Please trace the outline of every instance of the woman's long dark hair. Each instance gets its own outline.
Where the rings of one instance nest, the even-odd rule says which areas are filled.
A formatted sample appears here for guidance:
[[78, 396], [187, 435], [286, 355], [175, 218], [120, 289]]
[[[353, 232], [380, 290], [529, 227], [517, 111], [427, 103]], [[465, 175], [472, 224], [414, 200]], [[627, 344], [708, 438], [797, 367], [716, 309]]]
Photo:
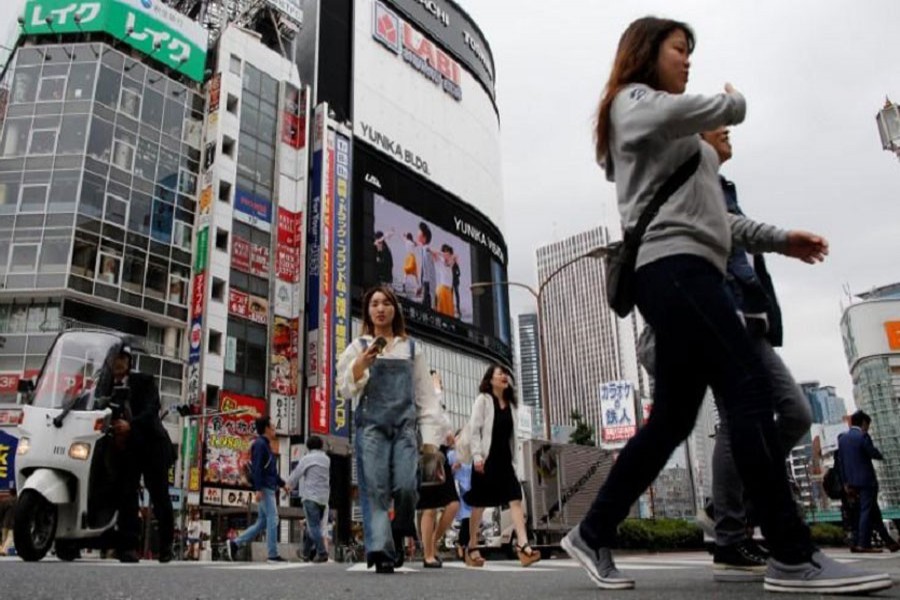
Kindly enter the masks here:
[[370, 288], [366, 291], [363, 301], [363, 333], [371, 336], [375, 336], [375, 327], [373, 322], [369, 313], [369, 306], [373, 296], [377, 293], [383, 294], [394, 309], [395, 313], [391, 324], [393, 335], [399, 337], [406, 337], [406, 331], [405, 320], [398, 299], [392, 290], [385, 286], [381, 285]]
[[[511, 380], [513, 375], [506, 366], [498, 363], [494, 363], [486, 371], [479, 386], [479, 392], [493, 395], [493, 387], [491, 381], [496, 369], [501, 369], [507, 376]], [[504, 391], [503, 398], [507, 403], [514, 407], [518, 407], [516, 395], [513, 388], [512, 381]]]
[[611, 72], [598, 108], [595, 133], [596, 153], [598, 160], [607, 156], [609, 141], [609, 125], [611, 106], [616, 96], [626, 85], [634, 83], [643, 83], [659, 90], [657, 67], [659, 51], [664, 40], [676, 29], [684, 32], [688, 42], [688, 52], [692, 53], [695, 43], [694, 34], [688, 25], [678, 21], [653, 17], [644, 17], [631, 23], [621, 36]]

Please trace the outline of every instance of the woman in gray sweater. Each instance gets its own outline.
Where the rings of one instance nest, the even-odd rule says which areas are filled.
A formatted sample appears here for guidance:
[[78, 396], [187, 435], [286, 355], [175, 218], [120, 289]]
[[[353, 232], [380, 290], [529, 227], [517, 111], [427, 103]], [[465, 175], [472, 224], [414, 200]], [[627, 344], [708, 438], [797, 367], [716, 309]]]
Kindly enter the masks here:
[[654, 408], [648, 422], [622, 451], [584, 521], [567, 535], [562, 545], [602, 589], [634, 588], [634, 581], [617, 571], [610, 552], [617, 528], [641, 493], [650, 485], [676, 447], [690, 434], [707, 387], [712, 387], [724, 401], [735, 461], [772, 553], [764, 582], [767, 591], [837, 593], [882, 589], [892, 584], [887, 574], [866, 574], [835, 562], [816, 550], [792, 499], [775, 425], [772, 387], [723, 282], [732, 238], [751, 252], [774, 251], [812, 263], [824, 260], [828, 243], [821, 237], [803, 231], [785, 231], [727, 214], [718, 178], [719, 159], [711, 146], [701, 143], [699, 133], [745, 120], [746, 99], [727, 83], [725, 93], [707, 96], [685, 94], [695, 37], [686, 23], [649, 17], [633, 22], [621, 37], [615, 61], [598, 112], [595, 149], [609, 180], [615, 182], [621, 219], [625, 230], [632, 229], [656, 192], [680, 167], [699, 153], [699, 166], [683, 185], [669, 196], [643, 235], [637, 259], [636, 304], [656, 335], [656, 373]]

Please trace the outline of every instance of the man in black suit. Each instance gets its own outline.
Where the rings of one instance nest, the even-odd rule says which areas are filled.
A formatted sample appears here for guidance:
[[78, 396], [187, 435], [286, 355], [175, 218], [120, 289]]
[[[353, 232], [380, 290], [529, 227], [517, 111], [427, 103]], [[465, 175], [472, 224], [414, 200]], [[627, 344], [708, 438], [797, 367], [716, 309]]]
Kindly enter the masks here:
[[171, 442], [159, 416], [160, 408], [159, 392], [152, 376], [142, 373], [131, 371], [133, 360], [130, 348], [125, 346], [113, 357], [111, 366], [114, 386], [127, 388], [130, 420], [123, 418], [114, 422], [113, 427], [117, 440], [123, 440], [123, 454], [122, 493], [118, 518], [120, 536], [119, 559], [123, 562], [136, 562], [140, 559], [137, 551], [140, 529], [138, 495], [142, 476], [153, 507], [153, 512], [158, 524], [159, 544], [159, 561], [163, 564], [172, 560], [172, 543], [174, 532], [174, 515], [169, 493], [168, 472], [174, 458]]
[[868, 432], [871, 422], [871, 417], [862, 411], [856, 411], [850, 418], [851, 429], [838, 437], [838, 451], [841, 475], [849, 503], [858, 503], [858, 525], [853, 537], [854, 542], [851, 548], [852, 552], [881, 552], [871, 546], [871, 536], [874, 529], [891, 552], [900, 551], [900, 545], [890, 537], [883, 523], [880, 510], [877, 504], [878, 483], [872, 460], [883, 460], [883, 456], [875, 446]]

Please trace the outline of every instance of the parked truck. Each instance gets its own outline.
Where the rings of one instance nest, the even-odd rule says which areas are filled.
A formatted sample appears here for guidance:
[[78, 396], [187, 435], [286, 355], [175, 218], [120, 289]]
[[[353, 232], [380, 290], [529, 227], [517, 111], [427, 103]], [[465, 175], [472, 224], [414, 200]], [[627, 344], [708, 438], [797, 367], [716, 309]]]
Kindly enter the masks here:
[[[571, 528], [578, 524], [585, 515], [608, 474], [613, 462], [613, 452], [593, 446], [552, 443], [540, 440], [526, 440], [519, 443], [519, 451], [526, 523], [530, 539], [538, 546], [556, 546]], [[516, 538], [509, 510], [499, 511], [499, 537], [487, 539], [489, 543], [509, 549]]]

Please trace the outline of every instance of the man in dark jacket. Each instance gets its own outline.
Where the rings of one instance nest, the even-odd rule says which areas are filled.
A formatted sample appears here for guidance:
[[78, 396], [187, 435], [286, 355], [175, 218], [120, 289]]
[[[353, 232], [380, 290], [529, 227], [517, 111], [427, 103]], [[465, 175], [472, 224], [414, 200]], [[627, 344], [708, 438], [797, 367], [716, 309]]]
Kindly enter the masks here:
[[[751, 255], [742, 247], [734, 245], [727, 264], [727, 287], [745, 324], [755, 351], [766, 370], [773, 387], [779, 439], [782, 452], [786, 455], [810, 428], [812, 416], [808, 401], [786, 366], [773, 348], [782, 345], [782, 322], [780, 308], [763, 255]], [[713, 457], [713, 499], [715, 522], [714, 580], [734, 581], [762, 578], [766, 565], [766, 555], [747, 534], [748, 518], [744, 490], [732, 453], [728, 424], [723, 417], [725, 412], [721, 410]], [[728, 128], [723, 127], [701, 135], [716, 151], [721, 165], [732, 157]], [[744, 215], [738, 204], [736, 186], [720, 175], [720, 181], [728, 213]]]
[[871, 422], [871, 417], [862, 411], [856, 411], [850, 418], [851, 427], [847, 432], [839, 436], [838, 441], [839, 466], [846, 493], [849, 501], [858, 503], [858, 525], [854, 534], [851, 550], [855, 552], [881, 552], [870, 545], [873, 529], [877, 530], [885, 545], [893, 552], [900, 550], [900, 545], [890, 537], [881, 518], [881, 512], [877, 504], [878, 484], [872, 460], [883, 460], [883, 456], [875, 446], [868, 432]]
[[278, 475], [277, 460], [271, 448], [271, 442], [276, 439], [275, 429], [267, 415], [256, 419], [256, 430], [258, 435], [251, 447], [252, 486], [256, 492], [255, 497], [258, 504], [258, 515], [255, 523], [234, 540], [229, 540], [226, 547], [229, 560], [233, 560], [240, 546], [253, 540], [262, 530], [266, 531], [268, 562], [287, 562], [278, 555], [277, 541], [279, 520], [277, 505], [277, 493], [279, 488], [286, 488], [284, 480]]
[[153, 507], [153, 512], [157, 521], [159, 538], [159, 562], [164, 563], [171, 561], [174, 530], [174, 518], [169, 489], [168, 473], [174, 458], [171, 441], [160, 419], [160, 401], [158, 389], [152, 376], [143, 373], [131, 371], [133, 359], [130, 349], [126, 345], [112, 360], [112, 371], [114, 386], [128, 389], [128, 409], [124, 412], [128, 417], [117, 420], [113, 426], [117, 438], [125, 441], [122, 459], [122, 492], [118, 522], [120, 533], [119, 559], [123, 562], [136, 562], [140, 559], [137, 550], [140, 533], [140, 522], [138, 516], [138, 494], [142, 477]]

